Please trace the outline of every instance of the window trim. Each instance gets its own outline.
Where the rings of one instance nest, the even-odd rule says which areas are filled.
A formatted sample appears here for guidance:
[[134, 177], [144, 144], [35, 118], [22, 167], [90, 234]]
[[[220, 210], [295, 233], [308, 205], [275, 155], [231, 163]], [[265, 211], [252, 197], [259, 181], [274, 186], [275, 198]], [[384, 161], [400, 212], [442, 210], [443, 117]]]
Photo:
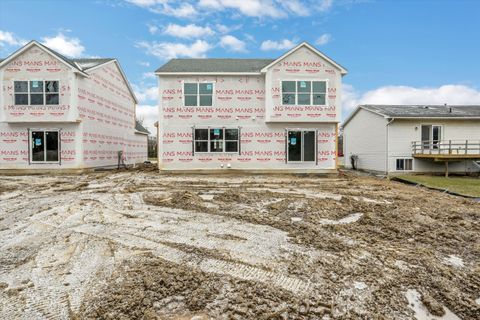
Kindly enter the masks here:
[[[215, 82], [213, 81], [183, 81], [182, 84], [183, 102], [183, 106], [186, 107], [213, 107], [215, 99]], [[208, 106], [201, 106], [200, 103], [200, 95], [201, 97], [200, 91], [200, 87], [199, 89], [200, 84], [212, 84], [212, 95], [211, 93], [212, 99], [212, 104]], [[187, 106], [185, 102], [186, 102], [185, 84], [196, 84], [197, 86], [197, 93], [196, 95], [197, 99], [197, 104], [194, 106]], [[193, 96], [193, 94], [188, 94], [189, 96]], [[207, 94], [202, 94], [203, 96], [207, 96]]]
[[[405, 171], [409, 172], [414, 171], [414, 163], [413, 158], [408, 158], [408, 157], [406, 158], [395, 158], [395, 171], [397, 171], [401, 172]], [[403, 167], [404, 169], [398, 169], [397, 162], [397, 161], [402, 160], [404, 161]], [[405, 167], [406, 160], [411, 160], [411, 169], [405, 169], [406, 166]]]
[[[29, 164], [61, 164], [61, 130], [63, 129], [55, 128], [28, 128], [29, 139], [29, 146], [28, 144], [29, 152]], [[58, 136], [58, 160], [56, 161], [47, 161], [46, 158], [46, 143], [44, 143], [44, 160], [42, 161], [34, 161], [33, 159], [32, 140], [32, 136], [33, 132], [43, 132], [44, 136], [44, 141], [46, 141], [45, 134], [47, 132], [57, 132]]]
[[[15, 101], [15, 96], [17, 93], [15, 91], [15, 82], [27, 82], [27, 92], [19, 92], [18, 94], [27, 94], [27, 106], [59, 106], [60, 104], [60, 80], [56, 79], [41, 79], [37, 80], [31, 79], [24, 80], [26, 79], [13, 79], [13, 105], [16, 106], [22, 106], [25, 104], [16, 104]], [[39, 81], [43, 82], [43, 104], [36, 104], [32, 105], [31, 102], [31, 96], [32, 92], [30, 90], [30, 83], [33, 81]], [[58, 104], [47, 104], [46, 101], [46, 95], [47, 95], [45, 83], [48, 81], [54, 81], [58, 82], [58, 92], [52, 93], [47, 93], [50, 94], [58, 94]], [[32, 93], [35, 94], [41, 94], [39, 93]]]
[[[309, 104], [305, 106], [327, 106], [328, 104], [328, 95], [329, 83], [329, 79], [286, 79], [284, 80], [280, 80], [280, 87], [281, 95], [280, 93], [281, 98], [282, 106], [288, 106], [301, 105], [299, 104], [298, 103], [298, 82], [302, 81], [311, 82], [310, 97], [310, 104]], [[283, 82], [295, 82], [295, 104], [289, 105], [291, 104], [284, 104], [283, 101]], [[313, 89], [313, 82], [325, 82], [325, 104], [313, 104], [313, 98], [314, 94]], [[292, 94], [292, 92], [286, 92], [286, 94]], [[308, 94], [306, 93], [299, 93], [302, 94]], [[300, 104], [303, 105], [305, 104]]]
[[[285, 155], [286, 159], [286, 163], [313, 163], [318, 164], [318, 133], [317, 129], [311, 128], [286, 128], [286, 137], [285, 135], [286, 143], [286, 153]], [[289, 147], [288, 135], [290, 131], [300, 131], [302, 132], [301, 151], [301, 160], [297, 161], [293, 161], [289, 160], [289, 156], [288, 145]], [[305, 161], [304, 158], [304, 134], [306, 131], [310, 131], [309, 132], [313, 131], [315, 135], [314, 144], [314, 153], [315, 157], [314, 160], [310, 161]]]
[[[213, 126], [201, 126], [197, 127], [192, 127], [193, 131], [193, 142], [192, 146], [193, 150], [193, 155], [198, 154], [204, 155], [205, 154], [236, 154], [240, 155], [240, 142], [241, 138], [240, 134], [241, 130], [241, 127]], [[219, 152], [211, 151], [210, 146], [211, 141], [210, 136], [210, 130], [219, 128], [223, 130], [223, 140], [222, 138], [223, 146], [223, 151]], [[207, 129], [208, 131], [207, 140], [197, 140], [200, 142], [207, 142], [208, 151], [197, 151], [196, 148], [195, 130], [199, 129]], [[225, 130], [229, 129], [236, 129], [238, 132], [238, 140], [226, 140]], [[237, 141], [237, 151], [233, 151], [227, 152], [226, 150], [226, 142], [234, 142]]]

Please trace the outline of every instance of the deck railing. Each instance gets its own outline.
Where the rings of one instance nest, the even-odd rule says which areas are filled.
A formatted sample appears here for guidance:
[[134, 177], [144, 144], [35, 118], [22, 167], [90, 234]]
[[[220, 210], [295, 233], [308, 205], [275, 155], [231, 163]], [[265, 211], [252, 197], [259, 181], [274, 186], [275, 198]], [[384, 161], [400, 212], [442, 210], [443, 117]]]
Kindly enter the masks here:
[[480, 140], [442, 140], [434, 141], [428, 140], [430, 141], [416, 141], [412, 142], [412, 151], [413, 155], [419, 154], [418, 155], [429, 154], [436, 155], [434, 154], [443, 155], [460, 155], [480, 155]]

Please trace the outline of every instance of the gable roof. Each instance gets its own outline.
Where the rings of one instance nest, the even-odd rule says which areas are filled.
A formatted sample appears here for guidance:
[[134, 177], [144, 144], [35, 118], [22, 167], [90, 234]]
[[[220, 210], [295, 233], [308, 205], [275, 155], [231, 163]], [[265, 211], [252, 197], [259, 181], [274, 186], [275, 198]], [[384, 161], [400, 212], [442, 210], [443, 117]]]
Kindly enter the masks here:
[[188, 59], [172, 59], [160, 67], [154, 72], [157, 74], [204, 74], [208, 73], [213, 74], [220, 74], [224, 73], [229, 74], [233, 74], [237, 73], [242, 74], [259, 74], [266, 71], [267, 69], [297, 50], [302, 47], [307, 47], [315, 53], [332, 64], [335, 67], [339, 69], [342, 74], [346, 74], [347, 70], [337, 63], [319, 51], [314, 47], [306, 42], [303, 42], [277, 59], [228, 59], [210, 58]]
[[260, 73], [262, 68], [272, 62], [272, 59], [172, 59], [155, 71], [157, 73]]
[[135, 130], [139, 133], [150, 134], [150, 132], [139, 122], [141, 121], [136, 120], [135, 123]]
[[137, 99], [132, 88], [117, 59], [113, 58], [74, 58], [72, 59], [68, 58], [54, 50], [34, 40], [32, 40], [24, 46], [19, 49], [6, 58], [4, 59], [0, 59], [0, 68], [7, 64], [12, 60], [33, 46], [37, 46], [58, 59], [71, 68], [75, 71], [85, 76], [89, 75], [85, 72], [91, 70], [104, 64], [111, 62], [115, 62], [135, 102], [138, 103]]
[[344, 75], [348, 73], [348, 71], [342, 66], [321, 52], [312, 45], [307, 42], [303, 42], [298, 45], [287, 52], [280, 57], [274, 60], [269, 64], [262, 69], [262, 72], [266, 72], [266, 70], [296, 51], [301, 48], [304, 47], [308, 48], [319, 56], [326, 60], [330, 63], [335, 67], [340, 70], [341, 74]]
[[359, 105], [349, 116], [344, 122], [343, 127], [351, 120], [360, 109], [366, 110], [387, 118], [408, 119], [440, 119], [444, 118], [455, 119], [480, 119], [480, 105], [372, 105]]

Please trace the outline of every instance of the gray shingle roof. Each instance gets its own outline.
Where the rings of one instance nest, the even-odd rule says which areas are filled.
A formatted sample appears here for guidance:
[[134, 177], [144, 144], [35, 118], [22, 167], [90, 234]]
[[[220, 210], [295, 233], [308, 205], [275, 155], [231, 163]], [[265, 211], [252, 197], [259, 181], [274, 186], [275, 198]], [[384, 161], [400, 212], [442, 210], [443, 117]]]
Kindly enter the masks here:
[[480, 105], [361, 105], [360, 107], [370, 111], [375, 112], [388, 117], [397, 118], [453, 118], [480, 117]]
[[140, 132], [150, 134], [150, 132], [137, 120], [136, 119], [135, 126], [135, 130]]
[[170, 72], [198, 72], [202, 73], [221, 72], [237, 72], [241, 73], [246, 72], [260, 72], [262, 68], [274, 61], [274, 59], [172, 59], [156, 70], [157, 73]]

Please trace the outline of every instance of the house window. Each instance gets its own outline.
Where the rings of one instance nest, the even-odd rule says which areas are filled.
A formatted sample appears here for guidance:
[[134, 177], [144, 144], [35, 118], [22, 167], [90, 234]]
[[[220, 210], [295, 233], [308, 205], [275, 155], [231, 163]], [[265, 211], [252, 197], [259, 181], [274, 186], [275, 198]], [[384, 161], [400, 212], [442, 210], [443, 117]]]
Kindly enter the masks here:
[[413, 159], [396, 159], [396, 170], [399, 171], [409, 171], [413, 170]]
[[441, 144], [442, 134], [442, 126], [438, 125], [422, 125], [421, 128], [421, 138], [423, 149], [438, 149], [440, 144]]
[[184, 83], [184, 102], [185, 106], [212, 106], [213, 102], [213, 83]]
[[30, 136], [30, 158], [33, 163], [59, 162], [59, 130], [50, 130], [46, 131], [40, 130], [32, 130]]
[[287, 156], [288, 162], [311, 162], [316, 160], [316, 134], [314, 130], [288, 130], [287, 139]]
[[14, 105], [59, 105], [59, 81], [41, 81], [33, 80], [31, 81], [14, 81]]
[[222, 153], [239, 153], [239, 128], [196, 128], [194, 131], [194, 152], [197, 153], [213, 152]]
[[325, 105], [326, 103], [327, 81], [282, 81], [282, 103], [285, 105]]

